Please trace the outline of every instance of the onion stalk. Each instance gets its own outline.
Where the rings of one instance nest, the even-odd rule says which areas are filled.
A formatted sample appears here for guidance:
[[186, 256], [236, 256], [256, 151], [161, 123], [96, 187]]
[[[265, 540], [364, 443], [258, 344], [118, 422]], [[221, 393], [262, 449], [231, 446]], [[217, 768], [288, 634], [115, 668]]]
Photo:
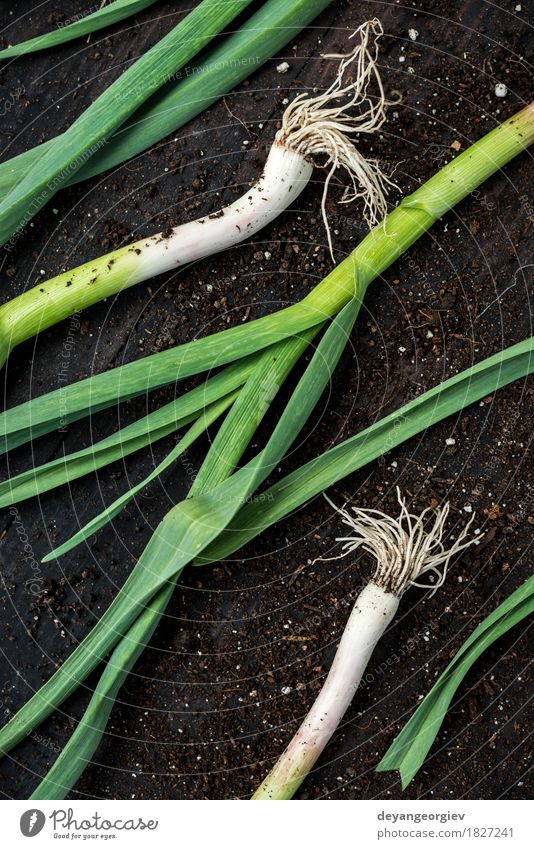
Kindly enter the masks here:
[[[4, 452], [37, 436], [125, 400], [145, 394], [155, 389], [265, 350], [284, 339], [289, 339], [312, 327], [317, 327], [336, 314], [355, 296], [361, 302], [370, 283], [379, 276], [441, 217], [494, 173], [534, 142], [534, 104], [530, 104], [472, 145], [401, 202], [380, 224], [299, 303], [244, 324], [172, 348], [93, 376], [32, 399], [0, 414], [0, 452]], [[10, 328], [0, 320], [0, 346], [9, 347]]]
[[342, 558], [361, 548], [377, 561], [374, 575], [358, 596], [336, 652], [332, 666], [318, 697], [283, 754], [253, 796], [252, 800], [286, 800], [291, 798], [312, 769], [334, 733], [351, 703], [375, 647], [395, 616], [402, 596], [410, 586], [430, 589], [433, 593], [443, 584], [450, 559], [475, 542], [476, 538], [466, 539], [474, 514], [449, 548], [445, 548], [443, 541], [445, 523], [450, 509], [448, 503], [436, 510], [433, 524], [427, 531], [424, 523], [431, 511], [429, 507], [418, 516], [411, 513], [398, 492], [401, 509], [398, 518], [394, 519], [378, 510], [352, 507], [350, 512], [344, 508], [338, 508], [329, 501], [354, 534], [336, 539], [343, 544]]
[[[375, 19], [361, 25], [353, 35], [359, 36], [359, 42], [350, 54], [333, 58], [341, 58], [336, 79], [324, 93], [311, 97], [304, 93], [296, 97], [284, 112], [281, 128], [277, 134], [260, 177], [238, 200], [216, 212], [150, 237], [146, 237], [41, 283], [0, 307], [0, 327], [8, 330], [8, 339], [2, 339], [4, 356], [16, 345], [83, 308], [166, 271], [173, 270], [226, 249], [250, 237], [271, 222], [297, 198], [310, 180], [313, 170], [312, 160], [318, 156], [326, 157], [327, 174], [323, 195], [322, 208], [331, 254], [332, 242], [325, 211], [325, 199], [331, 177], [338, 168], [345, 168], [350, 178], [350, 186], [344, 194], [343, 203], [363, 198], [365, 218], [371, 227], [388, 211], [385, 196], [390, 179], [382, 174], [376, 161], [365, 159], [349, 137], [357, 133], [373, 133], [379, 130], [385, 121], [386, 100], [377, 66], [378, 38], [384, 33], [380, 22]], [[368, 86], [375, 81], [379, 95], [371, 97]], [[345, 84], [344, 77], [348, 69], [354, 72], [351, 81]]]

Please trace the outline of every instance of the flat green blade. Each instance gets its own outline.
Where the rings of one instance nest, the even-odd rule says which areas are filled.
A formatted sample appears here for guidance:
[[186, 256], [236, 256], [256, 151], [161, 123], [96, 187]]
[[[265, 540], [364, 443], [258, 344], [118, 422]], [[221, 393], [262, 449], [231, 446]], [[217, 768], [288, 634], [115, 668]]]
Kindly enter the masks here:
[[[235, 32], [231, 34], [198, 65], [189, 66], [173, 81], [162, 87], [115, 132], [104, 147], [98, 150], [73, 174], [67, 177], [65, 185], [71, 185], [103, 172], [140, 153], [170, 134], [175, 132], [230, 91], [292, 40], [325, 8], [330, 4], [331, 0], [267, 0], [261, 8]], [[0, 199], [8, 194], [44, 154], [56, 144], [57, 139], [52, 139], [0, 164]]]
[[254, 366], [255, 359], [251, 357], [230, 366], [204, 383], [167, 404], [84, 449], [64, 456], [10, 478], [0, 484], [0, 507], [4, 507], [38, 495], [90, 473], [127, 456], [174, 432], [200, 416], [205, 407], [224, 397], [245, 382]]
[[214, 489], [193, 496], [175, 506], [162, 520], [118, 595], [89, 634], [55, 673], [0, 731], [0, 752], [4, 753], [24, 737], [66, 699], [119, 641], [158, 592], [177, 580], [182, 571], [229, 523], [242, 505], [276, 466], [297, 436], [328, 382], [344, 347], [359, 310], [360, 302], [353, 298], [328, 328], [304, 374], [301, 378], [264, 449], [257, 456]]
[[324, 321], [327, 316], [325, 312], [301, 302], [273, 314], [149, 356], [59, 389], [14, 407], [0, 414], [0, 454], [36, 437], [95, 412], [166, 385], [243, 358]]
[[202, 558], [197, 560], [197, 565], [222, 559], [230, 555], [270, 526], [348, 475], [420, 432], [507, 384], [534, 372], [534, 336], [510, 347], [446, 381], [349, 439], [319, 456], [285, 477], [268, 489], [258, 501], [253, 500], [238, 513], [235, 520], [214, 543], [203, 552]]
[[0, 50], [0, 61], [49, 48], [72, 40], [111, 25], [131, 16], [153, 4], [157, 0], [115, 0], [112, 3], [82, 18], [64, 26], [60, 26], [55, 30], [14, 45], [4, 49]]
[[5, 244], [20, 226], [26, 226], [30, 209], [32, 217], [95, 152], [104, 146], [113, 133], [146, 99], [183, 66], [249, 4], [252, 0], [202, 0], [177, 26], [131, 66], [101, 94], [63, 134], [58, 137], [0, 203], [0, 244]]
[[176, 461], [208, 428], [216, 419], [220, 417], [235, 400], [237, 393], [233, 393], [215, 402], [205, 409], [165, 458], [153, 470], [150, 474], [117, 499], [103, 511], [91, 520], [64, 543], [46, 555], [41, 562], [48, 562], [66, 553], [93, 535], [116, 516], [148, 485], [156, 479]]
[[448, 709], [459, 686], [475, 662], [487, 648], [522, 620], [534, 612], [534, 577], [533, 575], [483, 620], [465, 642], [404, 727], [395, 739], [377, 767], [377, 771], [399, 771], [403, 790], [411, 782], [423, 764], [441, 726]]

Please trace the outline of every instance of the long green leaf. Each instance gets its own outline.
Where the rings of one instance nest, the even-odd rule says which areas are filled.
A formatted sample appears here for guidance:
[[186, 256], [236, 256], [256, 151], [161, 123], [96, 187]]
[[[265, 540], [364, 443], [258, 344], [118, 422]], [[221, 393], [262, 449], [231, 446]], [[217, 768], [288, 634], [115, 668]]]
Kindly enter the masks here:
[[[368, 462], [367, 456], [359, 456], [370, 430], [380, 431], [381, 452], [387, 451], [412, 435], [410, 429], [403, 431], [399, 440], [399, 428], [402, 424], [405, 412], [411, 417], [414, 403], [419, 403], [421, 412], [425, 409], [425, 400], [430, 399], [434, 406], [440, 388], [429, 391], [416, 402], [412, 402], [363, 433], [364, 439], [353, 437], [305, 466], [267, 491], [267, 497], [260, 498], [258, 510], [254, 510], [254, 504], [240, 510], [235, 523], [230, 546], [227, 540], [222, 553], [230, 553], [240, 545], [236, 535], [236, 526], [241, 528], [245, 513], [256, 522], [251, 532], [245, 537], [250, 540], [275, 520], [271, 511], [268, 523], [258, 523], [256, 518], [275, 501], [278, 519], [321, 490], [316, 486], [306, 487], [307, 478], [315, 479], [315, 472], [322, 473], [321, 487], [328, 486]], [[72, 737], [62, 755], [68, 771], [62, 779], [62, 770], [55, 770], [52, 784], [46, 778], [32, 798], [58, 798], [54, 795], [40, 795], [46, 793], [67, 793], [86, 765], [87, 753], [92, 754], [101, 738], [111, 707], [111, 702], [138, 655], [129, 633], [127, 638], [118, 645], [123, 660], [122, 664], [115, 658], [113, 668], [106, 667], [105, 679], [95, 692], [90, 705], [90, 710]], [[447, 414], [456, 413], [466, 405], [510, 382], [532, 372], [532, 357], [524, 358], [525, 347], [532, 354], [534, 340], [530, 339], [474, 367], [478, 372], [486, 374], [486, 385], [472, 385], [472, 368], [451, 379], [470, 391], [450, 394], [450, 386], [447, 391], [449, 401], [459, 405], [454, 408], [447, 404]], [[159, 620], [170, 596], [164, 596], [161, 589], [150, 607], [145, 609], [141, 615], [145, 630], [139, 629], [138, 636], [146, 643], [155, 626], [154, 619]], [[415, 415], [414, 421], [419, 423], [418, 432], [423, 431], [442, 416]], [[328, 457], [327, 467], [334, 453], [335, 470], [333, 475], [325, 475], [325, 465], [321, 460]], [[217, 545], [206, 548], [206, 552], [215, 556], [195, 559], [197, 564], [215, 559]], [[287, 495], [289, 477], [298, 485], [288, 503]], [[501, 368], [503, 361], [514, 363], [514, 367], [503, 372]], [[176, 538], [168, 537], [168, 548], [178, 547]], [[305, 485], [300, 497], [298, 486], [299, 479]], [[0, 746], [5, 745], [0, 732]]]
[[411, 782], [423, 764], [438, 733], [451, 702], [459, 686], [475, 662], [486, 649], [523, 619], [534, 612], [534, 576], [531, 576], [484, 620], [478, 626], [465, 642], [394, 741], [377, 767], [377, 771], [399, 770], [403, 790]]
[[237, 396], [236, 391], [208, 406], [195, 421], [173, 449], [169, 453], [153, 470], [150, 474], [117, 499], [103, 511], [91, 520], [74, 535], [43, 558], [42, 562], [48, 562], [64, 554], [94, 534], [114, 518], [150, 483], [156, 479], [178, 459], [234, 401]]
[[[62, 798], [71, 790], [97, 748], [104, 733], [113, 704], [121, 686], [153, 633], [168, 604], [174, 584], [159, 591], [152, 603], [144, 609], [135, 623], [115, 647], [79, 724], [50, 770], [31, 797], [35, 799]], [[269, 349], [264, 353], [220, 429], [191, 487], [190, 496], [201, 493], [222, 482], [234, 469], [263, 417], [276, 395], [279, 385], [302, 351], [301, 340], [306, 346], [316, 331], [315, 327], [305, 340], [294, 339]], [[79, 540], [75, 537], [45, 558], [47, 560], [64, 552]], [[293, 342], [292, 356], [288, 357], [286, 347]], [[277, 372], [274, 380], [272, 368]]]
[[0, 244], [5, 244], [18, 229], [25, 226], [30, 218], [66, 183], [67, 178], [78, 170], [110, 138], [112, 134], [146, 99], [183, 66], [249, 4], [252, 0], [203, 0], [169, 33], [134, 63], [93, 102], [36, 162], [0, 203]]
[[93, 695], [81, 719], [66, 745], [59, 755], [49, 771], [29, 799], [64, 799], [68, 794], [90, 761], [105, 731], [110, 714], [120, 689], [135, 663], [148, 644], [153, 633], [170, 599], [175, 585], [171, 583], [160, 591], [140, 615], [116, 646], [106, 664]]
[[[63, 798], [72, 788], [98, 746], [103, 735], [117, 694], [143, 649], [149, 641], [167, 606], [175, 585], [173, 582], [158, 592], [155, 598], [140, 614], [137, 620], [115, 647], [80, 722], [46, 776], [32, 795], [32, 799]], [[270, 385], [267, 391], [260, 374], [265, 368], [265, 360], [277, 362], [278, 345], [264, 352], [252, 375], [256, 379], [247, 381], [246, 390], [240, 393], [239, 404], [235, 404], [218, 433], [192, 485], [189, 496], [200, 493], [222, 482], [241, 457], [263, 415], [276, 393], [276, 386]], [[43, 559], [48, 560], [63, 553], [79, 540], [75, 537]], [[255, 406], [253, 395], [257, 393]]]
[[[355, 268], [358, 268], [358, 296], [362, 298], [368, 285], [391, 264], [442, 215], [492, 174], [534, 141], [534, 103], [497, 127], [449, 163], [395, 209], [300, 303], [250, 323], [166, 351], [63, 388], [8, 411], [0, 416], [0, 440], [5, 437], [4, 450], [54, 428], [59, 420], [72, 421], [89, 413], [171, 382], [239, 358], [321, 323], [339, 311], [354, 295]], [[0, 349], [3, 340], [9, 339], [9, 327], [3, 327], [0, 319]]]
[[240, 325], [141, 359], [59, 389], [19, 405], [0, 414], [0, 454], [34, 438], [92, 413], [183, 379], [240, 359], [324, 321], [329, 314], [304, 302], [248, 323]]
[[420, 432], [507, 384], [534, 372], [534, 336], [490, 357], [432, 389], [344, 442], [305, 464], [270, 487], [258, 501], [253, 500], [242, 508], [235, 519], [197, 561], [197, 565], [222, 559], [230, 555], [267, 528], [340, 480]]
[[0, 484], [0, 507], [4, 507], [41, 494], [125, 457], [170, 434], [197, 418], [205, 407], [226, 396], [245, 382], [254, 367], [256, 359], [252, 357], [231, 365], [202, 384], [169, 403], [86, 448], [59, 458], [10, 478]]
[[[293, 338], [270, 348], [258, 359], [246, 382], [220, 428], [196, 477], [190, 491], [192, 495], [212, 489], [231, 475], [280, 387], [317, 331], [313, 328], [299, 337]], [[47, 562], [66, 553], [94, 533], [111, 519], [149, 482], [163, 472], [192, 440], [189, 431], [171, 453], [149, 477], [120, 498], [72, 537], [44, 557], [42, 562]], [[339, 327], [343, 328], [343, 323], [334, 322], [335, 332], [339, 333]], [[196, 433], [196, 427], [203, 428], [201, 423], [196, 423], [191, 430]], [[228, 398], [223, 398], [221, 403], [228, 407]], [[186, 443], [182, 449], [182, 442]]]
[[175, 506], [162, 520], [120, 592], [89, 634], [55, 673], [0, 731], [0, 751], [4, 753], [22, 739], [68, 697], [125, 634], [152, 598], [170, 582], [176, 582], [184, 567], [208, 545], [231, 520], [241, 506], [276, 466], [299, 433], [327, 383], [343, 349], [360, 307], [360, 302], [354, 298], [333, 322], [326, 332], [265, 447], [256, 457], [214, 489], [191, 497]]
[[111, 25], [133, 15], [149, 6], [154, 4], [155, 0], [115, 0], [108, 5], [80, 19], [59, 27], [55, 30], [14, 45], [4, 49], [0, 50], [0, 60], [27, 54], [41, 50], [64, 43]]
[[0, 731], [0, 752], [5, 753], [29, 733], [73, 692], [108, 654], [162, 587], [177, 579], [183, 569], [221, 530], [237, 511], [253, 475], [249, 468], [243, 468], [213, 492], [186, 500], [175, 506], [163, 519], [127, 580], [114, 600], [87, 636], [53, 675]]
[[[332, 0], [268, 0], [265, 4], [244, 24], [207, 55], [201, 64], [189, 67], [178, 75], [178, 82], [170, 82], [150, 98], [109, 140], [105, 147], [101, 148], [75, 173], [68, 176], [65, 185], [70, 185], [98, 174], [136, 155], [182, 127], [241, 82], [287, 44], [329, 4]], [[0, 164], [0, 198], [5, 196], [57, 142], [57, 137]]]

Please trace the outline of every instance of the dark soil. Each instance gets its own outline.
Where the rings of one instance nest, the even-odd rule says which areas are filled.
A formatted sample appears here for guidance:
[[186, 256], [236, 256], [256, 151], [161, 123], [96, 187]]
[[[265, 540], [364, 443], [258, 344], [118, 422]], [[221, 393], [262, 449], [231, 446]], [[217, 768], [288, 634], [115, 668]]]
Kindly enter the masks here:
[[[401, 614], [372, 656], [368, 678], [316, 770], [301, 788], [298, 798], [522, 798], [528, 796], [528, 626], [523, 622], [484, 654], [460, 688], [427, 763], [403, 795], [394, 774], [376, 774], [373, 769], [420, 699], [476, 624], [529, 575], [534, 524], [533, 471], [528, 449], [532, 431], [534, 383], [520, 380], [407, 443], [342, 482], [329, 495], [394, 512], [397, 485], [418, 510], [447, 498], [452, 502], [454, 522], [466, 523], [471, 506], [486, 542], [457, 561], [442, 589], [432, 598], [414, 589], [402, 601]], [[3, 299], [134, 237], [215, 210], [257, 175], [289, 95], [326, 82], [328, 65], [318, 54], [346, 49], [348, 34], [368, 16], [379, 15], [386, 30], [380, 57], [388, 91], [403, 94], [380, 138], [360, 145], [396, 168], [397, 181], [405, 193], [531, 98], [528, 2], [517, 12], [517, 0], [418, 0], [410, 4], [336, 2], [304, 33], [230, 95], [177, 134], [112, 173], [58, 194], [9, 253], [0, 249]], [[330, 551], [339, 526], [325, 500], [319, 497], [225, 563], [186, 572], [164, 620], [122, 691], [102, 743], [72, 798], [248, 798], [289, 739], [322, 685], [354, 596], [370, 570], [369, 562], [312, 562]], [[530, 159], [526, 153], [445, 217], [369, 290], [354, 336], [322, 405], [290, 465], [314, 455], [450, 375], [532, 334], [532, 211]], [[1, 713], [6, 719], [46, 680], [109, 605], [166, 510], [186, 493], [191, 472], [203, 461], [207, 439], [89, 543], [53, 564], [36, 566], [45, 553], [152, 468], [174, 441], [168, 440], [141, 455], [2, 514], [2, 624]], [[16, 350], [4, 372], [7, 407], [54, 388], [67, 336], [76, 336], [69, 367], [72, 380], [262, 314], [302, 297], [331, 267], [319, 210], [323, 177], [320, 172], [293, 208], [250, 243], [122, 294], [116, 301], [89, 308], [78, 324], [67, 321]], [[128, 23], [64, 47], [5, 64], [0, 73], [1, 135], [4, 159], [62, 131], [120, 70], [171, 28], [188, 4], [163, 1]], [[60, 711], [1, 762], [3, 796], [23, 799], [31, 793], [76, 725], [97, 679], [94, 675]], [[11, 453], [3, 473], [12, 473], [88, 444], [117, 426], [117, 411], [108, 411]], [[73, 3], [51, 0], [31, 13], [32, 2], [2, 3], [2, 35], [11, 43], [54, 26], [58, 15], [72, 16]], [[347, 254], [364, 233], [358, 208], [336, 206], [340, 185], [328, 201], [338, 260]], [[122, 406], [121, 421], [141, 414], [143, 401]], [[157, 404], [173, 396], [173, 386], [155, 396]], [[256, 441], [258, 445], [276, 417], [272, 412]], [[497, 82], [508, 86], [504, 99], [494, 95]], [[291, 66], [284, 76], [275, 71], [282, 58]]]

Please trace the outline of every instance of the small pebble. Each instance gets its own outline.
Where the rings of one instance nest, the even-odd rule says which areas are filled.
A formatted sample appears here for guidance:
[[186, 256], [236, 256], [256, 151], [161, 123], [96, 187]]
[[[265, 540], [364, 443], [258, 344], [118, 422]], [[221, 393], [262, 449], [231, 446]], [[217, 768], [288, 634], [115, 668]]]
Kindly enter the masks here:
[[290, 67], [288, 63], [284, 61], [278, 65], [277, 65], [276, 69], [279, 74], [286, 74]]
[[495, 94], [497, 97], [504, 98], [507, 94], [508, 90], [506, 85], [502, 83], [499, 83], [495, 85]]

